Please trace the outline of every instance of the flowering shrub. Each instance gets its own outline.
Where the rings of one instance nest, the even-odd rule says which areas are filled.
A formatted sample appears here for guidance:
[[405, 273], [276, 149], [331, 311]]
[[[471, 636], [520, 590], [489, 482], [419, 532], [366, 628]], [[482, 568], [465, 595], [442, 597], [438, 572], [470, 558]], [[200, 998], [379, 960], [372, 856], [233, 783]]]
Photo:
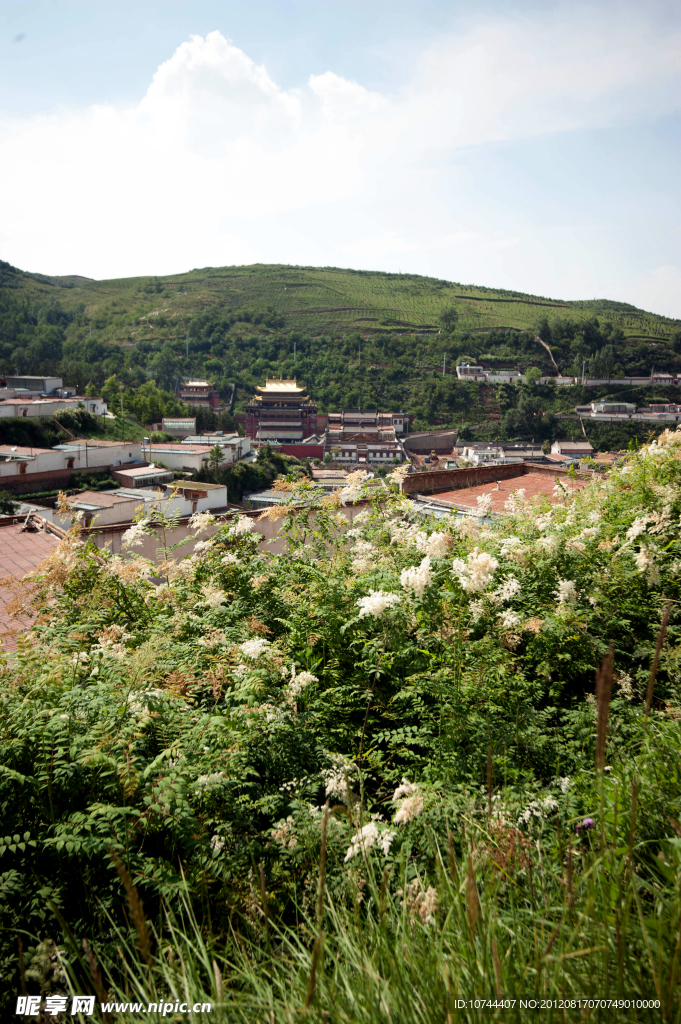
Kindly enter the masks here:
[[[139, 522], [127, 531], [128, 558], [82, 543], [77, 526], [24, 586], [24, 601], [38, 612], [37, 624], [15, 653], [1, 660], [0, 794], [7, 837], [0, 845], [2, 926], [48, 935], [56, 906], [76, 935], [110, 936], [107, 914], [118, 919], [122, 899], [110, 852], [124, 860], [148, 911], [177, 902], [181, 878], [214, 928], [229, 930], [234, 913], [253, 921], [260, 865], [272, 912], [285, 919], [317, 870], [324, 804], [330, 805], [325, 839], [328, 882], [339, 901], [355, 901], [374, 857], [409, 919], [435, 928], [438, 918], [436, 848], [465, 855], [479, 821], [492, 829], [505, 856], [522, 865], [525, 845], [569, 834], [585, 847], [603, 826], [593, 778], [597, 715], [593, 677], [612, 643], [615, 685], [609, 700], [606, 795], [630, 782], [638, 752], [655, 740], [656, 760], [636, 762], [639, 792], [634, 844], [662, 841], [681, 818], [681, 788], [672, 768], [679, 754], [679, 570], [681, 563], [681, 432], [668, 432], [580, 491], [559, 486], [556, 505], [516, 492], [497, 521], [482, 502], [477, 515], [432, 523], [399, 494], [378, 488], [350, 528], [338, 505], [361, 499], [366, 478], [352, 478], [340, 496], [310, 497], [277, 509], [286, 549], [278, 556], [261, 549], [253, 518], [241, 515], [221, 524], [197, 514], [190, 526], [209, 535], [189, 559], [167, 548], [160, 567], [134, 555], [135, 542], [154, 525]], [[669, 600], [672, 606], [647, 725], [643, 703], [662, 616]], [[395, 864], [420, 873], [404, 881], [400, 903]], [[17, 945], [0, 937], [0, 953], [10, 964]], [[497, 852], [475, 854], [496, 865]]]

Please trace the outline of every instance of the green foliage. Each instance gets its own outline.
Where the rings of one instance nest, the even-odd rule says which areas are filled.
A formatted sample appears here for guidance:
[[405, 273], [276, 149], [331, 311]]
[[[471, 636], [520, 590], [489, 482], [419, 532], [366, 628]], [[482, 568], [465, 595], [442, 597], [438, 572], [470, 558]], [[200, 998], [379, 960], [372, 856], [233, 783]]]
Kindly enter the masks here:
[[[30, 587], [40, 619], [29, 638], [1, 662], [0, 809], [5, 830], [0, 847], [0, 957], [8, 993], [20, 989], [15, 934], [34, 936], [27, 958], [62, 928], [68, 970], [88, 971], [81, 940], [91, 942], [113, 991], [158, 991], [172, 972], [190, 971], [192, 991], [212, 992], [215, 958], [234, 1009], [255, 1020], [265, 1004], [282, 1020], [312, 997], [336, 1019], [372, 1020], [373, 1006], [399, 1020], [405, 992], [440, 1007], [451, 997], [658, 996], [667, 1010], [677, 1005], [681, 794], [681, 622], [678, 615], [681, 494], [680, 433], [667, 435], [630, 456], [608, 482], [567, 479], [554, 506], [514, 493], [497, 523], [469, 518], [435, 525], [382, 486], [365, 492], [363, 474], [348, 481], [343, 501], [370, 497], [349, 533], [336, 497], [317, 495], [304, 477], [282, 512], [283, 554], [270, 555], [246, 515], [218, 524], [205, 512], [192, 518], [196, 536], [208, 532], [191, 557], [180, 560], [172, 518], [145, 512], [121, 540], [128, 552], [153, 533], [162, 565], [111, 555], [70, 535]], [[607, 773], [594, 769], [597, 723], [592, 679], [612, 644], [615, 672], [608, 701]], [[662, 612], [672, 607], [648, 715], [644, 703]], [[295, 476], [296, 464], [264, 448], [252, 470]], [[153, 933], [150, 969], [137, 970], [130, 928]], [[323, 900], [318, 904], [324, 805], [328, 799]], [[313, 951], [324, 911], [325, 957]], [[194, 946], [188, 961], [167, 952]], [[122, 876], [132, 920], [122, 912]]]
[[14, 500], [12, 495], [7, 490], [0, 490], [0, 515], [9, 516], [14, 515], [20, 505]]

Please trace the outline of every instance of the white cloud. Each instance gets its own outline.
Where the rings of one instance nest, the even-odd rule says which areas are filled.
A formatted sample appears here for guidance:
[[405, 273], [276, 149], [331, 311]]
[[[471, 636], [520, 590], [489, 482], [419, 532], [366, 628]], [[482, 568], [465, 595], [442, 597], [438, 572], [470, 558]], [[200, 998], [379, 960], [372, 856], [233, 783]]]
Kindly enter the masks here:
[[[97, 277], [174, 272], [194, 266], [257, 262], [355, 263], [394, 270], [400, 257], [409, 257], [408, 269], [451, 277], [470, 264], [481, 283], [508, 284], [502, 251], [515, 252], [531, 225], [500, 227], [484, 199], [458, 187], [457, 160], [476, 147], [668, 113], [679, 82], [678, 36], [660, 34], [644, 22], [606, 20], [602, 15], [570, 5], [536, 18], [507, 17], [471, 26], [464, 34], [440, 40], [422, 53], [395, 95], [383, 95], [329, 71], [312, 77], [300, 89], [282, 90], [265, 70], [217, 31], [185, 41], [158, 69], [141, 102], [122, 108], [107, 105], [24, 121], [0, 117], [1, 234], [4, 258], [20, 266], [49, 273], [77, 272]], [[666, 303], [669, 277], [657, 271], [640, 292]], [[554, 280], [553, 293], [566, 294], [566, 287]]]

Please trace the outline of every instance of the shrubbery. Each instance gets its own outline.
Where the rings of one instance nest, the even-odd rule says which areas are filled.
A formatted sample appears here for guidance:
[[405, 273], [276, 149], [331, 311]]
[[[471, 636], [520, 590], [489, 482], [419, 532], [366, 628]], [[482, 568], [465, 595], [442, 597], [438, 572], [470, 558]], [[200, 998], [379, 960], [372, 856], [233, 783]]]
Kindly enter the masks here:
[[[681, 433], [665, 433], [604, 482], [557, 484], [556, 505], [514, 493], [496, 523], [482, 501], [478, 516], [438, 524], [418, 517], [400, 496], [381, 488], [349, 525], [339, 505], [363, 497], [361, 473], [339, 495], [320, 498], [302, 484], [295, 504], [274, 509], [288, 542], [283, 555], [268, 555], [246, 516], [219, 526], [200, 513], [192, 525], [207, 534], [192, 557], [155, 566], [140, 558], [124, 560], [82, 544], [75, 530], [25, 588], [40, 613], [38, 625], [3, 668], [0, 800], [5, 827], [0, 882], [2, 973], [20, 991], [15, 934], [23, 935], [26, 963], [47, 956], [36, 940], [56, 939], [72, 977], [93, 979], [79, 943], [91, 942], [110, 990], [151, 992], [171, 983], [223, 1000], [225, 1019], [297, 1019], [304, 1004], [333, 1020], [415, 1020], [411, 1010], [423, 1004], [425, 1021], [459, 998], [618, 996], [659, 998], [670, 1015], [678, 997], [679, 868], [681, 848], [679, 594]], [[131, 911], [140, 948], [152, 942], [150, 969], [138, 967], [116, 859], [129, 893], [140, 893], [148, 925]], [[647, 714], [646, 695], [657, 639], [664, 642]], [[604, 771], [595, 769], [596, 735], [605, 743], [608, 718]], [[132, 550], [147, 527], [142, 520], [124, 539]], [[646, 1011], [622, 1009], [617, 1019], [646, 1020]], [[594, 698], [594, 672], [604, 663], [600, 702]], [[116, 949], [125, 946], [128, 980]], [[185, 949], [181, 966], [167, 951]], [[671, 600], [666, 634], [659, 628]]]

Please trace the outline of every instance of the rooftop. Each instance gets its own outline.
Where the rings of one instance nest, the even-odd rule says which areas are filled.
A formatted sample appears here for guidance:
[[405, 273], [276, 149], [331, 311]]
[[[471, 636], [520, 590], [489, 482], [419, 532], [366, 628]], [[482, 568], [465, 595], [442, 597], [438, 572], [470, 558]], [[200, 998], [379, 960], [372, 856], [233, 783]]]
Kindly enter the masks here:
[[0, 445], [0, 456], [4, 455], [29, 457], [37, 455], [50, 453], [52, 449], [41, 448], [37, 447], [28, 447], [12, 445]]
[[[51, 533], [40, 531], [22, 531], [20, 524], [10, 523], [0, 527], [0, 576], [14, 578], [17, 582], [42, 562], [58, 546], [59, 538]], [[7, 651], [15, 648], [18, 634], [30, 628], [32, 620], [30, 616], [22, 615], [13, 619], [8, 612], [8, 606], [16, 594], [16, 586], [11, 583], [0, 589], [0, 642]]]
[[302, 395], [306, 389], [305, 385], [301, 387], [297, 385], [297, 378], [285, 379], [266, 379], [265, 387], [256, 386], [256, 391], [262, 394], [279, 394], [284, 393], [292, 395]]
[[[515, 476], [494, 482], [437, 493], [428, 496], [429, 501], [439, 500], [445, 501], [462, 510], [477, 510], [477, 497], [489, 494], [492, 500], [492, 512], [501, 512], [505, 503], [513, 492], [524, 490], [526, 500], [539, 496], [547, 497], [553, 505], [559, 500], [554, 493], [557, 478], [549, 473], [527, 472], [520, 476]], [[572, 480], [564, 477], [560, 480], [566, 488], [580, 489], [591, 481], [582, 479]]]

